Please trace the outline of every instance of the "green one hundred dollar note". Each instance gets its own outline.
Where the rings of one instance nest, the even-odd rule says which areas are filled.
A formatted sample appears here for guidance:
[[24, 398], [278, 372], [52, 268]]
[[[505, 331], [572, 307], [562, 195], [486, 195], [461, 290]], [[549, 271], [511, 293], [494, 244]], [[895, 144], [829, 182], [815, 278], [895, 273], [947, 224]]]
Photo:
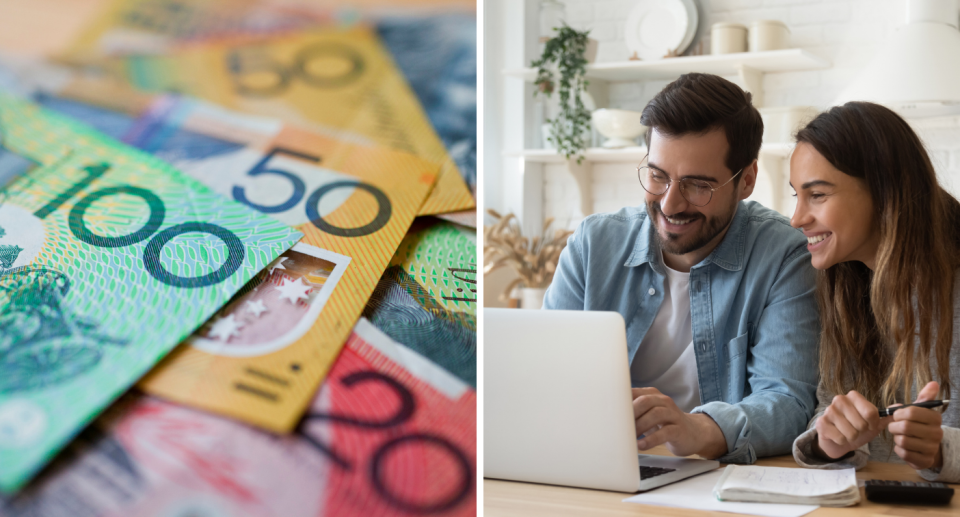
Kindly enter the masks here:
[[231, 298], [252, 277], [300, 239], [302, 233], [218, 194], [159, 160], [30, 104], [0, 93], [0, 383], [0, 491], [13, 492], [25, 483], [92, 419]]

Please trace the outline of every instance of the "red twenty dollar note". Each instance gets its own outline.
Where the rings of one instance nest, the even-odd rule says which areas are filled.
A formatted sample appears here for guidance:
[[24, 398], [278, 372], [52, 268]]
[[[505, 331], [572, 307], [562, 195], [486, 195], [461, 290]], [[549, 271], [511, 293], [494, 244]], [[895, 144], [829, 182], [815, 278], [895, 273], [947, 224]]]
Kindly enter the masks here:
[[329, 515], [471, 515], [476, 513], [475, 479], [476, 433], [476, 392], [462, 381], [415, 352], [394, 341], [363, 317], [358, 323], [326, 382], [300, 426], [299, 432], [334, 463], [326, 482], [324, 508]]

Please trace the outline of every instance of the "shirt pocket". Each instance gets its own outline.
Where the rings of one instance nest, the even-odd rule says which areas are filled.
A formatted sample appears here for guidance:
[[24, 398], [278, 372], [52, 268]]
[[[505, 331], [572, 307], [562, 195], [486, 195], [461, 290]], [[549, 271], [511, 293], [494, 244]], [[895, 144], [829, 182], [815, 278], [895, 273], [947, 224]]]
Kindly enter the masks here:
[[728, 363], [733, 364], [743, 360], [742, 358], [747, 352], [749, 344], [748, 340], [749, 332], [747, 332], [731, 340], [727, 344], [727, 351]]

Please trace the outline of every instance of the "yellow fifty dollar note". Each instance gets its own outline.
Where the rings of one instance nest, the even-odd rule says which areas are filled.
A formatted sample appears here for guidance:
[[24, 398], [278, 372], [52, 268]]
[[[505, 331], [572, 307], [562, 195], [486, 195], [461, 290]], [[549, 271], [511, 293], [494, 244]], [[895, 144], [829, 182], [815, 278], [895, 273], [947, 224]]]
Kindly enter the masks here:
[[236, 110], [274, 117], [300, 125], [337, 129], [368, 138], [373, 142], [412, 153], [441, 167], [435, 188], [419, 211], [419, 216], [473, 208], [475, 203], [469, 190], [426, 116], [415, 95], [373, 31], [364, 27], [304, 32], [277, 38], [223, 42], [189, 48], [166, 55], [129, 57], [122, 60], [119, 73], [137, 87], [150, 91], [172, 91], [189, 94]]
[[123, 138], [127, 142], [168, 161], [216, 191], [303, 231], [303, 239], [254, 278], [221, 310], [141, 381], [139, 386], [149, 393], [241, 419], [263, 428], [283, 433], [293, 428], [337, 356], [435, 180], [438, 167], [415, 156], [381, 147], [368, 147], [317, 134], [273, 119], [243, 115], [203, 102], [182, 98], [159, 99]]

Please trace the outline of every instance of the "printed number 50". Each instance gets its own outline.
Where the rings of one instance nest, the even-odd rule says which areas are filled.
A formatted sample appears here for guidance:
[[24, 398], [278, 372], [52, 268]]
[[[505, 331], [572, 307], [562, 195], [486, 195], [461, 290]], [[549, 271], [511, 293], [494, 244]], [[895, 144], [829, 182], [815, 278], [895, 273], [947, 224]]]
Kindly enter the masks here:
[[[325, 184], [314, 191], [307, 200], [305, 209], [308, 219], [319, 229], [329, 234], [344, 237], [359, 237], [373, 233], [381, 229], [390, 219], [392, 212], [392, 206], [388, 197], [377, 187], [363, 182], [346, 180]], [[373, 195], [378, 205], [377, 214], [370, 223], [356, 228], [342, 228], [329, 223], [319, 213], [318, 204], [324, 196], [335, 189], [350, 187], [364, 190]], [[251, 202], [246, 195], [245, 189], [240, 186], [234, 186], [232, 192], [234, 199], [264, 213], [276, 213], [288, 210], [296, 206], [303, 198], [306, 192], [305, 182], [297, 175], [286, 170], [267, 168], [267, 164], [276, 154], [285, 154], [316, 163], [320, 162], [322, 158], [280, 147], [274, 147], [264, 157], [247, 172], [247, 176], [254, 177], [267, 174], [279, 176], [291, 182], [293, 192], [287, 200], [277, 205], [262, 205]]]
[[[358, 79], [364, 73], [365, 65], [362, 55], [352, 48], [341, 44], [320, 42], [303, 48], [294, 56], [293, 62], [289, 67], [274, 60], [267, 54], [267, 49], [260, 47], [237, 48], [226, 55], [227, 65], [238, 94], [250, 97], [272, 97], [284, 93], [289, 87], [293, 78], [298, 78], [303, 82], [316, 88], [335, 88], [344, 86]], [[344, 73], [337, 75], [318, 75], [310, 72], [310, 63], [318, 59], [330, 57], [340, 58], [350, 64]], [[272, 75], [272, 81], [263, 86], [255, 86], [243, 81], [244, 76], [264, 77]]]

